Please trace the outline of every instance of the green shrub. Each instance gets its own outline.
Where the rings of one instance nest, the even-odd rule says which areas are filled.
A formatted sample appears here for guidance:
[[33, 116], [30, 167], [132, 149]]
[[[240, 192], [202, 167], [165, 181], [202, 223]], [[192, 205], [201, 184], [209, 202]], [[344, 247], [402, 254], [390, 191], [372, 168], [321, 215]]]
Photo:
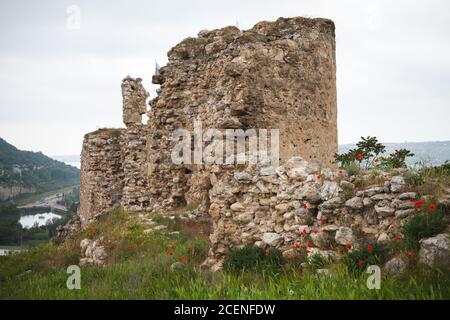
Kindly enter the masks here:
[[225, 262], [223, 268], [225, 272], [237, 273], [245, 271], [262, 272], [276, 272], [280, 271], [284, 262], [284, 259], [281, 252], [277, 249], [271, 248], [267, 250], [254, 246], [249, 245], [242, 248], [235, 249], [230, 252], [229, 257]]
[[344, 167], [353, 164], [357, 164], [360, 168], [369, 169], [371, 166], [374, 160], [378, 158], [381, 154], [385, 152], [385, 146], [378, 142], [377, 137], [366, 137], [368, 138], [361, 137], [361, 141], [357, 143], [357, 149], [350, 149], [347, 153], [339, 155], [340, 154], [335, 154], [335, 159], [340, 165]]
[[361, 137], [361, 141], [357, 143], [357, 149], [350, 149], [347, 153], [341, 154], [335, 154], [335, 160], [341, 167], [346, 168], [350, 175], [355, 174], [355, 167], [361, 169], [368, 170], [372, 168], [381, 167], [385, 169], [402, 168], [406, 168], [406, 158], [414, 156], [415, 155], [408, 150], [404, 149], [398, 150], [386, 157], [380, 156], [385, 153], [386, 148], [383, 144], [379, 143], [377, 137], [366, 137], [368, 138]]
[[420, 215], [414, 217], [405, 224], [403, 228], [403, 233], [408, 244], [410, 248], [414, 248], [417, 249], [419, 245], [419, 241], [424, 238], [428, 238], [436, 235], [440, 233], [445, 230], [448, 224], [448, 218], [445, 214], [445, 208], [439, 207], [433, 212], [424, 212]]
[[357, 250], [355, 249], [343, 257], [343, 262], [346, 266], [349, 272], [359, 273], [360, 272], [364, 272], [369, 265], [380, 265], [386, 261], [389, 254], [389, 249], [384, 245], [376, 243], [372, 243], [363, 246], [362, 248]]
[[408, 150], [404, 149], [399, 149], [401, 150], [397, 150], [388, 157], [383, 157], [381, 160], [382, 165], [386, 168], [393, 168], [391, 169], [400, 168], [405, 168], [407, 167], [406, 162], [406, 158], [408, 157], [412, 157], [415, 155]]
[[359, 164], [358, 164], [355, 162], [351, 162], [343, 165], [343, 169], [351, 176], [355, 176], [359, 174], [361, 171]]

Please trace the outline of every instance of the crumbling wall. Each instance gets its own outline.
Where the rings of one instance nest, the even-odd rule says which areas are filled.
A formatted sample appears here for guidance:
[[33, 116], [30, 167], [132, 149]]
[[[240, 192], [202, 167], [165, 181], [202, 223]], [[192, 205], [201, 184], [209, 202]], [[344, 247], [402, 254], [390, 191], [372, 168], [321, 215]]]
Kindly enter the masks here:
[[81, 158], [80, 195], [80, 206], [78, 212], [83, 227], [95, 217], [106, 213], [119, 206], [131, 211], [145, 211], [150, 202], [147, 194], [146, 155], [146, 127], [142, 123], [142, 116], [146, 111], [146, 100], [149, 95], [142, 85], [140, 78], [135, 79], [128, 76], [122, 81], [123, 111], [123, 119], [126, 129], [101, 129], [85, 136]]
[[122, 168], [124, 175], [124, 184], [121, 205], [125, 210], [136, 211], [144, 211], [150, 206], [150, 198], [148, 194], [147, 159], [147, 150], [146, 125], [142, 124], [142, 114], [147, 112], [146, 99], [150, 96], [143, 86], [140, 78], [135, 79], [128, 76], [122, 81], [123, 111], [123, 120], [126, 127], [122, 134], [122, 147], [123, 161]]
[[333, 22], [325, 19], [281, 18], [274, 22], [259, 22], [253, 29], [242, 31], [235, 27], [200, 32], [197, 38], [188, 38], [170, 50], [168, 63], [152, 81], [161, 85], [160, 94], [151, 104], [149, 115], [148, 141], [149, 177], [151, 181], [149, 192], [155, 200], [154, 208], [175, 206], [190, 203], [207, 203], [208, 177], [210, 171], [219, 169], [201, 165], [183, 166], [172, 164], [171, 153], [176, 142], [170, 138], [175, 129], [183, 128], [193, 132], [194, 120], [202, 121], [203, 132], [210, 128], [223, 129], [280, 129], [280, 158], [285, 159], [293, 155], [299, 155], [328, 166], [333, 166], [333, 156], [337, 149], [335, 61], [335, 38]]
[[85, 135], [81, 157], [80, 182], [80, 205], [78, 211], [78, 215], [81, 221], [81, 228], [90, 223], [96, 217], [106, 213], [119, 206], [121, 201], [124, 183], [124, 173], [122, 167], [123, 160], [122, 145], [122, 129], [102, 129]]
[[281, 18], [274, 22], [261, 22], [245, 32], [233, 27], [200, 32], [197, 38], [187, 38], [168, 52], [169, 63], [153, 79], [154, 83], [161, 84], [159, 95], [150, 102], [149, 121], [147, 125], [142, 124], [141, 117], [146, 111], [146, 101], [148, 95], [139, 78], [126, 77], [122, 84], [123, 106], [123, 119], [126, 129], [96, 132], [87, 135], [83, 146], [80, 213], [83, 224], [93, 217], [119, 205], [130, 211], [169, 210], [179, 206], [198, 204], [202, 212], [208, 213], [210, 200], [208, 192], [211, 187], [210, 173], [220, 176], [236, 167], [232, 165], [195, 163], [191, 164], [174, 164], [171, 154], [177, 141], [171, 136], [176, 129], [184, 129], [193, 134], [195, 121], [201, 122], [201, 132], [205, 133], [209, 129], [219, 129], [223, 132], [227, 129], [280, 129], [280, 158], [285, 159], [293, 155], [299, 155], [327, 166], [333, 166], [333, 155], [337, 151], [335, 63], [335, 38], [333, 21], [323, 19], [296, 18], [288, 19]]
[[400, 236], [402, 226], [421, 211], [416, 208], [416, 202], [421, 196], [415, 192], [408, 192], [405, 180], [400, 171], [396, 174], [382, 174], [375, 180], [371, 172], [362, 177], [369, 186], [358, 190], [354, 176], [350, 176], [343, 170], [321, 168], [318, 164], [310, 163], [299, 157], [293, 157], [277, 168], [258, 166], [249, 166], [242, 171], [236, 170], [224, 172], [220, 175], [212, 174], [211, 179], [213, 186], [209, 193], [211, 204], [209, 212], [213, 222], [213, 232], [210, 237], [211, 246], [209, 258], [204, 265], [219, 270], [223, 260], [231, 249], [247, 245], [255, 245], [266, 248], [272, 247], [280, 249], [286, 258], [294, 258], [306, 252], [308, 256], [318, 254], [331, 259], [337, 259], [340, 252], [351, 251], [365, 243], [384, 242], [395, 239]]

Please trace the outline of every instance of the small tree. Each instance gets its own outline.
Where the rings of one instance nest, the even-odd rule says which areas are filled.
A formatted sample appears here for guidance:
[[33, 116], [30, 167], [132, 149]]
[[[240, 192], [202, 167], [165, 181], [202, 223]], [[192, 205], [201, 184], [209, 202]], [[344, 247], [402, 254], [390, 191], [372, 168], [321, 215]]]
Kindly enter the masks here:
[[395, 152], [388, 157], [385, 157], [381, 159], [383, 166], [390, 168], [404, 168], [407, 166], [406, 163], [406, 158], [408, 157], [412, 157], [415, 155], [410, 151], [405, 149], [401, 149], [399, 150], [395, 150]]
[[340, 155], [335, 153], [335, 159], [341, 167], [349, 168], [357, 166], [361, 169], [367, 170], [377, 166], [380, 166], [384, 168], [401, 168], [406, 167], [406, 158], [414, 156], [410, 151], [405, 149], [397, 150], [394, 153], [387, 157], [380, 157], [386, 151], [386, 147], [383, 144], [379, 143], [377, 137], [366, 137], [368, 138], [361, 137], [361, 141], [357, 143], [357, 149], [351, 149], [346, 153]]
[[368, 138], [361, 137], [361, 141], [357, 143], [357, 149], [351, 149], [346, 153], [341, 155], [337, 154], [335, 156], [336, 161], [339, 162], [342, 167], [349, 166], [354, 163], [358, 163], [360, 168], [367, 169], [376, 161], [381, 154], [385, 152], [385, 146], [378, 142], [377, 137], [366, 137]]

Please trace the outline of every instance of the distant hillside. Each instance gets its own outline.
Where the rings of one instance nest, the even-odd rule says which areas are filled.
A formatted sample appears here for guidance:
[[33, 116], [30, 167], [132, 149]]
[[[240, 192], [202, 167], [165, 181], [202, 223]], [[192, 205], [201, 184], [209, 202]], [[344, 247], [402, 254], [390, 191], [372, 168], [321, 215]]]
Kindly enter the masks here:
[[54, 156], [51, 156], [52, 158], [65, 163], [72, 166], [77, 167], [79, 170], [81, 165], [80, 160], [80, 155], [58, 155]]
[[[416, 155], [413, 157], [408, 159], [408, 164], [413, 164], [417, 162], [425, 162], [426, 164], [437, 165], [443, 164], [446, 161], [450, 161], [450, 141], [438, 141], [434, 142], [416, 142], [394, 143], [383, 143], [386, 147], [387, 151], [387, 155], [399, 149], [408, 149]], [[357, 147], [354, 145], [349, 144], [347, 145], [339, 145], [339, 153], [346, 153], [349, 149]]]
[[79, 183], [79, 170], [72, 166], [67, 165], [62, 162], [52, 159], [39, 152], [22, 151], [0, 138], [0, 200], [4, 200], [25, 193], [42, 192], [54, 190]]

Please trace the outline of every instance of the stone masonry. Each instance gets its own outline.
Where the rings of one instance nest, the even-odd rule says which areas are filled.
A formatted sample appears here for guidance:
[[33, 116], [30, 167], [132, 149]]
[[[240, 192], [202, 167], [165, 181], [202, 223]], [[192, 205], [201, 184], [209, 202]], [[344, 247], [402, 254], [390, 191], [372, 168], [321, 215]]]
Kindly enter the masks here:
[[126, 77], [122, 84], [124, 129], [104, 129], [86, 135], [82, 155], [81, 184], [82, 196], [79, 214], [83, 226], [94, 217], [119, 206], [131, 211], [167, 210], [190, 204], [198, 204], [204, 213], [208, 213], [211, 170], [230, 170], [231, 168], [194, 164], [175, 165], [170, 158], [175, 142], [172, 138], [172, 131], [182, 128], [193, 132], [194, 121], [201, 121], [203, 132], [210, 128], [223, 129], [279, 129], [281, 161], [297, 154], [326, 166], [333, 166], [333, 156], [337, 149], [335, 58], [334, 24], [331, 20], [295, 17], [290, 19], [281, 18], [274, 22], [260, 22], [250, 30], [242, 31], [235, 27], [200, 32], [197, 38], [187, 38], [168, 52], [169, 62], [152, 81], [161, 85], [159, 95], [150, 102], [149, 121], [147, 125], [142, 124], [141, 117], [147, 111], [146, 102], [148, 95], [139, 78]]
[[[158, 96], [146, 105], [148, 95], [139, 78], [126, 77], [122, 83], [124, 129], [102, 129], [85, 136], [81, 159], [81, 199], [77, 216], [67, 227], [59, 230], [61, 237], [71, 236], [76, 228], [83, 228], [97, 217], [119, 207], [135, 212], [156, 211], [164, 214], [185, 206], [194, 207], [212, 222], [209, 257], [203, 265], [218, 270], [230, 249], [250, 244], [281, 249], [287, 258], [297, 255], [301, 247], [306, 247], [309, 255], [318, 253], [334, 259], [337, 247], [356, 248], [368, 241], [385, 242], [397, 236], [401, 226], [417, 213], [414, 201], [420, 198], [419, 194], [407, 190], [401, 172], [394, 176], [385, 175], [368, 187], [357, 189], [354, 178], [335, 168], [334, 155], [337, 151], [335, 29], [332, 20], [298, 18], [280, 18], [274, 22], [260, 22], [250, 30], [242, 31], [235, 27], [201, 31], [196, 38], [187, 38], [168, 52], [169, 63], [151, 80], [161, 85]], [[232, 165], [220, 163], [206, 164], [175, 164], [170, 156], [177, 142], [171, 135], [177, 128], [194, 132], [194, 125], [200, 123], [203, 131], [215, 128], [224, 136], [226, 129], [279, 129], [280, 166], [271, 166], [263, 160], [256, 164]], [[449, 244], [446, 239], [437, 237], [423, 242], [422, 258], [429, 262], [436, 256], [447, 258]], [[142, 113], [149, 116], [148, 124], [142, 124]], [[400, 264], [393, 260], [393, 269], [400, 269]], [[191, 151], [195, 149], [195, 141], [191, 141]], [[449, 203], [448, 191], [444, 200]], [[94, 259], [86, 253], [86, 259]]]
[[281, 18], [274, 22], [259, 22], [252, 30], [242, 31], [235, 27], [200, 32], [197, 38], [187, 38], [168, 52], [169, 62], [152, 81], [162, 86], [157, 98], [151, 102], [148, 131], [148, 150], [150, 189], [152, 197], [162, 199], [162, 203], [154, 203], [158, 207], [176, 206], [188, 203], [204, 203], [207, 198], [209, 168], [204, 166], [179, 166], [173, 164], [170, 157], [175, 142], [169, 138], [175, 129], [184, 128], [193, 131], [194, 120], [201, 121], [204, 131], [210, 128], [225, 129], [233, 128], [250, 129], [280, 129], [280, 158], [286, 159], [294, 155], [299, 155], [327, 166], [333, 166], [333, 155], [337, 150], [335, 52], [334, 22], [325, 19]]

